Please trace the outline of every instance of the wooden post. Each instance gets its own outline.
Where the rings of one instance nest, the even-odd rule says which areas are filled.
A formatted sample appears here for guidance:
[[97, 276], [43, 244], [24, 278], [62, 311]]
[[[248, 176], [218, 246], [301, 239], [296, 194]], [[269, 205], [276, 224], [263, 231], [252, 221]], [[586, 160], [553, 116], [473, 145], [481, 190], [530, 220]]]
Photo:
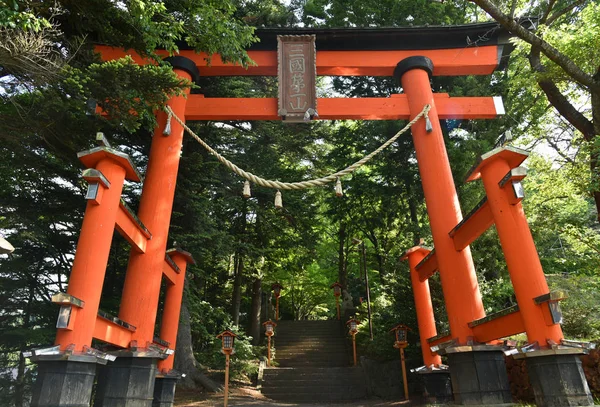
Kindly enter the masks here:
[[358, 365], [357, 364], [357, 360], [356, 345], [355, 337], [356, 333], [352, 333], [353, 351], [353, 356], [354, 366]]
[[340, 320], [340, 309], [339, 298], [338, 296], [334, 297], [336, 298], [336, 305], [337, 315], [337, 319]]
[[277, 296], [276, 299], [276, 314], [275, 318], [277, 322], [279, 319], [279, 296]]
[[224, 399], [224, 407], [227, 407], [228, 403], [228, 399], [229, 379], [229, 375], [230, 357], [229, 353], [226, 353], [226, 359], [225, 374], [225, 378]]
[[404, 390], [405, 400], [409, 400], [408, 388], [407, 379], [406, 368], [405, 363], [404, 348], [400, 347], [400, 353], [402, 369], [403, 381]]
[[268, 351], [268, 355], [267, 366], [271, 367], [271, 336], [268, 336], [268, 345], [267, 349]]

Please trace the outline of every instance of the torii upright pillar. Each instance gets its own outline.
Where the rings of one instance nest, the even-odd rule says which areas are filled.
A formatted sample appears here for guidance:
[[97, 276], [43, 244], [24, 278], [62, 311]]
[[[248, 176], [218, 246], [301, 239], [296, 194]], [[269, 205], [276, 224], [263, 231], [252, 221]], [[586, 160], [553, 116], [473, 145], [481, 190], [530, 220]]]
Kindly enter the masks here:
[[426, 120], [419, 120], [411, 129], [437, 258], [452, 340], [458, 345], [447, 349], [455, 399], [458, 404], [498, 404], [510, 402], [511, 398], [502, 350], [492, 346], [485, 346], [476, 351], [470, 343], [474, 334], [468, 324], [485, 316], [483, 304], [469, 246], [460, 251], [456, 250], [449, 232], [463, 219], [452, 175], [430, 83], [430, 77], [433, 73], [434, 67], [431, 59], [421, 56], [413, 56], [399, 62], [393, 74], [400, 81], [407, 97], [412, 119], [428, 104], [432, 107], [428, 114], [433, 128], [427, 129]]
[[[165, 256], [184, 130], [181, 125], [174, 120], [170, 123], [171, 129], [170, 134], [163, 134], [167, 121], [167, 114], [161, 110], [157, 114], [157, 125], [153, 136], [146, 175], [139, 207], [138, 217], [152, 234], [152, 239], [147, 242], [146, 252], [142, 254], [132, 249], [125, 280], [119, 317], [136, 327], [130, 348], [117, 353], [117, 360], [104, 368], [98, 379], [98, 388], [95, 405], [110, 406], [117, 400], [122, 403], [134, 403], [140, 400], [152, 400], [159, 356], [148, 349], [153, 342], [163, 270], [165, 266]], [[199, 76], [197, 65], [186, 57], [176, 56], [167, 59], [179, 77], [195, 82]], [[187, 88], [184, 95], [172, 97], [167, 103], [178, 117], [185, 117], [185, 108], [190, 89]]]

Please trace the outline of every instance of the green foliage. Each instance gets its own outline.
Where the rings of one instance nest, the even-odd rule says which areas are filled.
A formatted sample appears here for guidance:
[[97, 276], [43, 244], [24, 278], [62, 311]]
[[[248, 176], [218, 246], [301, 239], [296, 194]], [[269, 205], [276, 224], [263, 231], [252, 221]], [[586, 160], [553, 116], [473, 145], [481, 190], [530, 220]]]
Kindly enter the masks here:
[[2, 0], [0, 3], [0, 28], [20, 29], [27, 30], [38, 31], [44, 28], [50, 27], [51, 25], [47, 19], [36, 16], [32, 9], [33, 2], [29, 1], [9, 0]]
[[566, 337], [587, 340], [597, 340], [600, 336], [600, 282], [597, 277], [564, 274], [549, 276], [548, 278], [551, 289], [556, 290], [566, 291], [569, 297], [562, 301], [560, 305], [563, 313], [563, 330]]

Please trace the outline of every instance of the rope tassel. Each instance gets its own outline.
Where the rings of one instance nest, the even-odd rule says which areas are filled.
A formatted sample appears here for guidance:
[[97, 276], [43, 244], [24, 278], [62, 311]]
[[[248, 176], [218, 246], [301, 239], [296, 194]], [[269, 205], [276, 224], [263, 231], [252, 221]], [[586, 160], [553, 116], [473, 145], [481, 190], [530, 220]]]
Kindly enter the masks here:
[[280, 209], [283, 207], [282, 200], [282, 195], [280, 191], [278, 189], [275, 196], [275, 200], [274, 204], [275, 208]]
[[343, 191], [341, 181], [339, 177], [338, 177], [336, 181], [335, 188], [335, 193], [337, 197], [342, 197], [343, 195]]
[[250, 185], [249, 181], [246, 180], [244, 183], [243, 190], [243, 194], [242, 192], [243, 197], [247, 199], [247, 198], [251, 197], [251, 192]]
[[172, 112], [170, 109], [168, 112], [167, 119], [165, 127], [163, 131], [163, 135], [165, 136], [169, 136], [171, 133], [171, 126]]
[[424, 114], [425, 120], [425, 128], [427, 133], [431, 133], [433, 130], [433, 128], [431, 120], [429, 118], [427, 110]]

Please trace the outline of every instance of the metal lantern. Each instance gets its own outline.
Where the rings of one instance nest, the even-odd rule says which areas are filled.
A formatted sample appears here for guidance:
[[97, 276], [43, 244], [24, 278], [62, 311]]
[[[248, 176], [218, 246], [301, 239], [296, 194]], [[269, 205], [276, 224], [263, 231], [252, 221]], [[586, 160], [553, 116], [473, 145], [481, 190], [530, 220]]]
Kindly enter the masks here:
[[349, 326], [349, 331], [352, 335], [353, 334], [357, 333], [359, 321], [355, 319], [351, 319], [345, 324]]
[[359, 321], [355, 319], [352, 318], [346, 322], [346, 324], [349, 328], [349, 333], [350, 333], [352, 337], [353, 353], [353, 363], [355, 367], [357, 364], [356, 340], [355, 336], [358, 330], [358, 327]]
[[269, 337], [273, 335], [274, 333], [274, 327], [278, 326], [277, 325], [276, 323], [269, 319], [269, 320], [265, 322], [262, 324], [265, 328], [265, 335]]
[[395, 335], [394, 349], [395, 348], [399, 349], [401, 361], [403, 382], [404, 392], [405, 399], [408, 400], [409, 398], [406, 368], [404, 350], [408, 345], [407, 335], [409, 330], [411, 330], [407, 325], [399, 324], [390, 330], [391, 333], [392, 331]]
[[407, 347], [408, 343], [408, 338], [407, 340], [408, 331], [411, 329], [407, 326], [402, 324], [400, 324], [392, 328], [390, 332], [394, 332], [395, 336], [395, 342], [394, 347], [399, 348], [403, 348]]
[[333, 288], [334, 295], [335, 297], [339, 297], [341, 294], [342, 289], [342, 285], [338, 282], [334, 282], [330, 287], [331, 288]]
[[281, 294], [281, 290], [283, 289], [283, 286], [277, 282], [273, 284], [272, 284], [271, 288], [276, 298], [279, 298]]
[[233, 353], [234, 343], [236, 335], [232, 332], [228, 330], [226, 330], [217, 336], [217, 338], [222, 340], [222, 352], [225, 354], [231, 354]]

